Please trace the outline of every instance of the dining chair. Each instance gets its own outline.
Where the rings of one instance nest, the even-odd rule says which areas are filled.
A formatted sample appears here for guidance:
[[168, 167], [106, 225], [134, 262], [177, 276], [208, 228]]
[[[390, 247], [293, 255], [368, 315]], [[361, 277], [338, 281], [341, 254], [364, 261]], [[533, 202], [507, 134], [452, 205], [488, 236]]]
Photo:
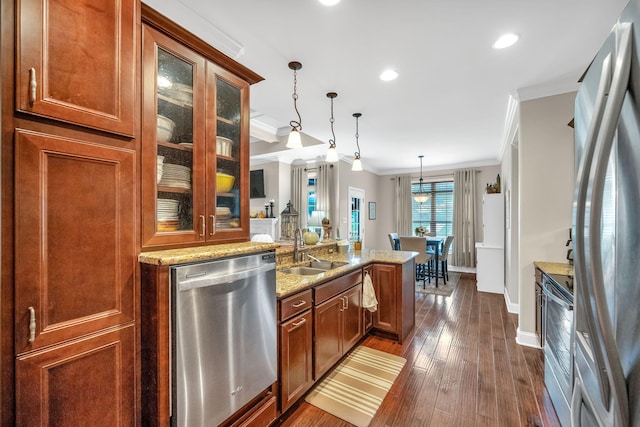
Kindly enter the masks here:
[[416, 266], [415, 277], [415, 281], [423, 280], [423, 288], [426, 288], [426, 282], [428, 279], [430, 284], [430, 264], [435, 255], [427, 253], [426, 246], [427, 237], [404, 237], [400, 237], [400, 244], [403, 251], [408, 251], [419, 252], [415, 259]]
[[389, 233], [388, 235], [390, 243], [392, 250], [401, 250], [401, 245], [399, 237], [397, 233]]
[[446, 238], [443, 244], [442, 250], [438, 259], [436, 262], [440, 262], [440, 266], [438, 274], [443, 280], [445, 284], [448, 279], [449, 281], [448, 272], [448, 255], [451, 244], [454, 238], [453, 234], [446, 237]]

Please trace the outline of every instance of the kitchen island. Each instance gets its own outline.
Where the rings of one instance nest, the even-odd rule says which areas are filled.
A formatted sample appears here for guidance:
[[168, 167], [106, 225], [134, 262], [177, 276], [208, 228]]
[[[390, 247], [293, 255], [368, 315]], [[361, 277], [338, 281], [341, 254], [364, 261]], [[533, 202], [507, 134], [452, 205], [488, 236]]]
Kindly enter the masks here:
[[[250, 406], [233, 415], [228, 421], [228, 425], [241, 425], [255, 418], [267, 425], [294, 404], [368, 333], [374, 333], [402, 343], [415, 326], [415, 252], [374, 250], [339, 252], [334, 241], [298, 249], [305, 261], [294, 262], [292, 245], [274, 243], [243, 242], [141, 253], [138, 259], [141, 265], [142, 375], [148, 380], [142, 391], [143, 415], [162, 424], [169, 420], [169, 347], [170, 299], [168, 294], [171, 266], [191, 264], [263, 252], [276, 254], [275, 288], [276, 314], [278, 325], [278, 382], [260, 394]], [[313, 258], [331, 261], [333, 268], [313, 274], [289, 274], [291, 267], [309, 267]], [[373, 312], [363, 308], [363, 283], [367, 274], [370, 276], [378, 303], [377, 310]]]

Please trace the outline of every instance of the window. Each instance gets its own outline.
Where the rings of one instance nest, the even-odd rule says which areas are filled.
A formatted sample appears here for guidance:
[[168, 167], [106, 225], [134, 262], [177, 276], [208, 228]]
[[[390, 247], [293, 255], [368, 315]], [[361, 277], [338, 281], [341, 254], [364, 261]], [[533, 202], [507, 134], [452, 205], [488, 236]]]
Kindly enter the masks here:
[[[453, 193], [454, 185], [453, 181], [442, 181], [440, 182], [423, 182], [422, 187], [423, 191], [430, 193], [431, 197], [425, 202], [421, 204], [417, 202], [412, 198], [412, 223], [414, 234], [417, 227], [423, 227], [426, 232], [435, 232], [437, 237], [445, 237], [452, 234], [453, 212]], [[412, 193], [417, 193], [420, 189], [420, 183], [412, 183]]]
[[317, 188], [317, 178], [315, 172], [308, 173], [307, 186], [307, 203], [308, 207], [307, 218], [310, 219], [312, 215], [312, 212], [316, 210], [316, 206], [317, 200], [316, 196]]

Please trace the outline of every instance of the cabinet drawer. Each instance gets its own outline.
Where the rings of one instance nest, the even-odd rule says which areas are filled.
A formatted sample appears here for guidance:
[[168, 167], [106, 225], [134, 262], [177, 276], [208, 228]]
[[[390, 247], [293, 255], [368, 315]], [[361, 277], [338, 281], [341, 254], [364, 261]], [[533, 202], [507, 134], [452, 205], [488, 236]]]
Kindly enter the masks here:
[[254, 414], [244, 421], [237, 426], [239, 427], [268, 427], [277, 417], [276, 398], [277, 397], [273, 396], [258, 409]]
[[307, 290], [296, 294], [286, 298], [280, 301], [280, 321], [285, 320], [307, 309], [311, 308], [312, 304], [312, 294], [311, 290]]
[[315, 304], [317, 305], [355, 285], [362, 282], [362, 275], [361, 270], [358, 270], [333, 280], [325, 284], [316, 287], [314, 291], [315, 293]]

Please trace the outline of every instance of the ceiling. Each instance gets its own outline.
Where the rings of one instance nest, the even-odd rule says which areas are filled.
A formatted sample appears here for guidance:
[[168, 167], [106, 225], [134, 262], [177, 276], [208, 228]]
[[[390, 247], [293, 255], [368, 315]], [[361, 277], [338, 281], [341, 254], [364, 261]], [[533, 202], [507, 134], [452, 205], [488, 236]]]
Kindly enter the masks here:
[[[146, 3], [265, 78], [251, 87], [252, 133], [252, 163], [277, 160], [285, 163], [322, 160], [331, 137], [329, 91], [337, 92], [334, 105], [336, 145], [341, 158], [351, 162], [356, 146], [354, 112], [360, 112], [359, 139], [364, 169], [380, 175], [418, 171], [420, 167], [418, 155], [424, 155], [424, 171], [499, 164], [505, 142], [505, 132], [510, 96], [523, 100], [572, 91], [628, 0], [402, 0], [343, 0], [334, 7], [323, 6], [315, 0], [146, 0]], [[298, 107], [302, 117], [305, 149], [287, 151], [285, 144], [289, 121], [297, 119], [293, 105], [293, 73], [287, 66], [293, 59], [304, 64], [297, 76]], [[518, 32], [521, 41], [509, 48], [495, 51], [491, 44], [505, 32]], [[388, 67], [398, 70], [399, 78], [390, 82], [381, 82], [377, 76]]]

